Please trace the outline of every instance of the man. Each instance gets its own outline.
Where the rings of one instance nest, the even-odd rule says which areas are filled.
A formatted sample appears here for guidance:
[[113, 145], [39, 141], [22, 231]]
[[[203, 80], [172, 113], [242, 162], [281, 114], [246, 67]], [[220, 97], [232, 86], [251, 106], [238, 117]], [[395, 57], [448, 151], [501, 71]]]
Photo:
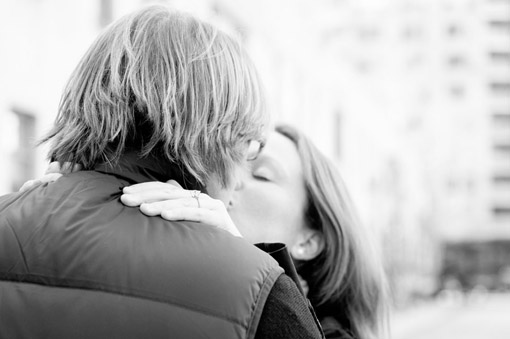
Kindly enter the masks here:
[[[175, 179], [186, 188], [207, 190], [208, 194], [226, 202], [236, 184], [236, 171], [249, 158], [256, 155], [252, 146], [263, 142], [267, 121], [255, 72], [239, 44], [223, 33], [189, 16], [169, 11], [162, 7], [148, 7], [113, 23], [92, 45], [72, 75], [64, 91], [55, 126], [45, 140], [51, 142], [50, 157], [56, 161], [83, 165], [84, 171], [70, 174], [49, 185], [41, 185], [22, 193], [15, 193], [0, 198], [0, 338], [318, 338], [321, 332], [296, 286], [271, 257], [243, 240], [218, 229], [188, 222], [169, 223], [160, 218], [149, 218], [119, 202], [123, 186], [146, 181]], [[196, 203], [200, 204], [200, 196], [195, 194]]]

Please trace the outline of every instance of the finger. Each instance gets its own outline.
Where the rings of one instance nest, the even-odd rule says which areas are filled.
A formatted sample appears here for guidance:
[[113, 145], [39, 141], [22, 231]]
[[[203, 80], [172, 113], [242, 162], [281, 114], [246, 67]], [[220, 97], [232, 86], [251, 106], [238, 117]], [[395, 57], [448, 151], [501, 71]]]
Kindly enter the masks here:
[[39, 180], [29, 180], [23, 184], [19, 190], [19, 192], [24, 192], [37, 185], [43, 183]]
[[134, 207], [142, 205], [141, 204], [133, 195], [127, 194], [122, 194], [120, 198], [121, 202], [125, 205], [130, 207]]
[[148, 182], [136, 184], [129, 186], [124, 187], [123, 192], [126, 193], [136, 193], [145, 191], [150, 190], [175, 190], [180, 189], [174, 185], [170, 183], [158, 182], [159, 181], [154, 181], [152, 182]]
[[82, 170], [82, 166], [79, 164], [74, 164], [73, 166], [71, 162], [64, 162], [62, 166], [61, 167], [60, 173], [67, 174]]
[[143, 213], [150, 216], [161, 215], [165, 211], [178, 210], [184, 208], [191, 208], [211, 210], [215, 207], [214, 203], [210, 200], [205, 200], [201, 201], [199, 206], [196, 199], [187, 197], [183, 198], [171, 200], [167, 200], [141, 204], [140, 209]]
[[164, 201], [179, 198], [176, 196], [173, 197], [169, 194], [164, 194], [164, 192], [158, 191], [152, 191], [148, 192], [141, 192], [133, 194], [121, 194], [121, 202], [126, 205], [131, 207], [138, 206], [144, 203], [151, 203], [159, 201]]
[[161, 215], [164, 219], [172, 221], [189, 221], [202, 223], [221, 228], [218, 215], [212, 211], [206, 209], [194, 207], [183, 207], [176, 209], [169, 209], [162, 211]]
[[43, 183], [49, 183], [53, 182], [57, 180], [64, 175], [60, 173], [51, 173], [45, 175], [39, 179], [37, 179]]
[[74, 167], [71, 162], [64, 162], [61, 167], [61, 173], [68, 174], [68, 173], [72, 173], [72, 171]]
[[72, 172], [74, 172], [81, 171], [83, 168], [84, 167], [80, 164], [75, 164], [73, 167]]
[[137, 206], [143, 203], [150, 203], [170, 200], [191, 198], [190, 192], [180, 189], [173, 190], [163, 189], [152, 189], [150, 190], [142, 191], [134, 193], [124, 193], [121, 197], [121, 201], [125, 204], [129, 206]]
[[54, 173], [59, 173], [61, 172], [61, 168], [60, 163], [55, 161], [56, 162], [51, 162], [46, 170], [45, 174]]
[[234, 236], [243, 238], [241, 234], [235, 225], [228, 219], [223, 218], [221, 214], [216, 211], [200, 208], [184, 207], [178, 209], [166, 210], [161, 213], [162, 218], [171, 221], [188, 221], [197, 222], [208, 225], [213, 226], [226, 231], [230, 233]]
[[170, 181], [169, 179], [166, 183], [170, 184], [174, 186], [182, 189], [183, 187], [176, 181], [172, 179]]
[[49, 173], [51, 174], [46, 174], [42, 177], [39, 179], [30, 180], [24, 183], [20, 189], [18, 191], [23, 192], [35, 186], [40, 184], [49, 183], [53, 182], [57, 180], [64, 175], [60, 173]]

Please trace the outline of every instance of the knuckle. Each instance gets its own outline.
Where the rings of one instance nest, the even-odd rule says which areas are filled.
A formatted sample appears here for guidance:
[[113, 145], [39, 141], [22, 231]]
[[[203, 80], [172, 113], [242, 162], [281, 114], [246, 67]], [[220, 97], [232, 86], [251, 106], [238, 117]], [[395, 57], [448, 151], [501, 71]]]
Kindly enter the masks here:
[[195, 199], [192, 198], [188, 198], [183, 200], [183, 204], [184, 206], [189, 208], [196, 207], [196, 203]]
[[33, 186], [33, 180], [28, 180], [30, 181], [25, 182], [19, 190], [21, 192], [25, 191], [26, 190], [27, 190]]
[[162, 217], [168, 220], [177, 220], [182, 218], [179, 212], [174, 210], [166, 210], [161, 213], [161, 215]]
[[45, 177], [42, 179], [45, 179], [45, 182], [51, 182], [55, 181], [61, 177], [62, 176], [64, 176], [60, 173], [51, 173], [53, 174], [49, 174]]
[[172, 179], [172, 180], [167, 181], [166, 183], [171, 185], [175, 188], [177, 189], [181, 188], [182, 190], [182, 186], [176, 181]]
[[166, 195], [170, 195], [172, 193], [173, 189], [169, 188], [171, 187], [166, 186], [164, 187], [162, 192]]
[[204, 220], [204, 211], [202, 209], [198, 209], [196, 213], [196, 216], [198, 221], [203, 222]]
[[167, 201], [169, 200], [165, 201], [155, 202], [153, 204], [162, 211], [169, 210], [167, 211], [174, 210], [175, 210], [175, 208], [171, 201]]

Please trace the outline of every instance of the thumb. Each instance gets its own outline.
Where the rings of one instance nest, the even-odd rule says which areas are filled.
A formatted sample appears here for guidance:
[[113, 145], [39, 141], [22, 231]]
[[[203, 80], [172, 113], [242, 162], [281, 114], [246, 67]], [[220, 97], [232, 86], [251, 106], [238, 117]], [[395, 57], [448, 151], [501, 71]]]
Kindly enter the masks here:
[[172, 179], [165, 182], [167, 183], [182, 189], [183, 187], [176, 181]]

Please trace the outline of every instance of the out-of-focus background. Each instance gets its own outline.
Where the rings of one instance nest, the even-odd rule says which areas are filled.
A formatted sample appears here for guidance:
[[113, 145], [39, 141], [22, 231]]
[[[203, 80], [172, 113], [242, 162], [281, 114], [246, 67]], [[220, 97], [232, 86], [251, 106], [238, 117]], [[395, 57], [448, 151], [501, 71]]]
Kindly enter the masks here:
[[[393, 295], [392, 338], [510, 338], [510, 280], [510, 0], [169, 0], [160, 2], [197, 15], [241, 37], [259, 70], [269, 98], [269, 106], [276, 121], [292, 123], [307, 133], [324, 152], [337, 163], [349, 188], [362, 220], [375, 236], [382, 251]], [[34, 143], [52, 124], [64, 84], [78, 61], [97, 34], [113, 20], [149, 2], [140, 0], [3, 0], [0, 4], [0, 194], [16, 191], [25, 180], [42, 175], [47, 165], [44, 147], [34, 148]]]

